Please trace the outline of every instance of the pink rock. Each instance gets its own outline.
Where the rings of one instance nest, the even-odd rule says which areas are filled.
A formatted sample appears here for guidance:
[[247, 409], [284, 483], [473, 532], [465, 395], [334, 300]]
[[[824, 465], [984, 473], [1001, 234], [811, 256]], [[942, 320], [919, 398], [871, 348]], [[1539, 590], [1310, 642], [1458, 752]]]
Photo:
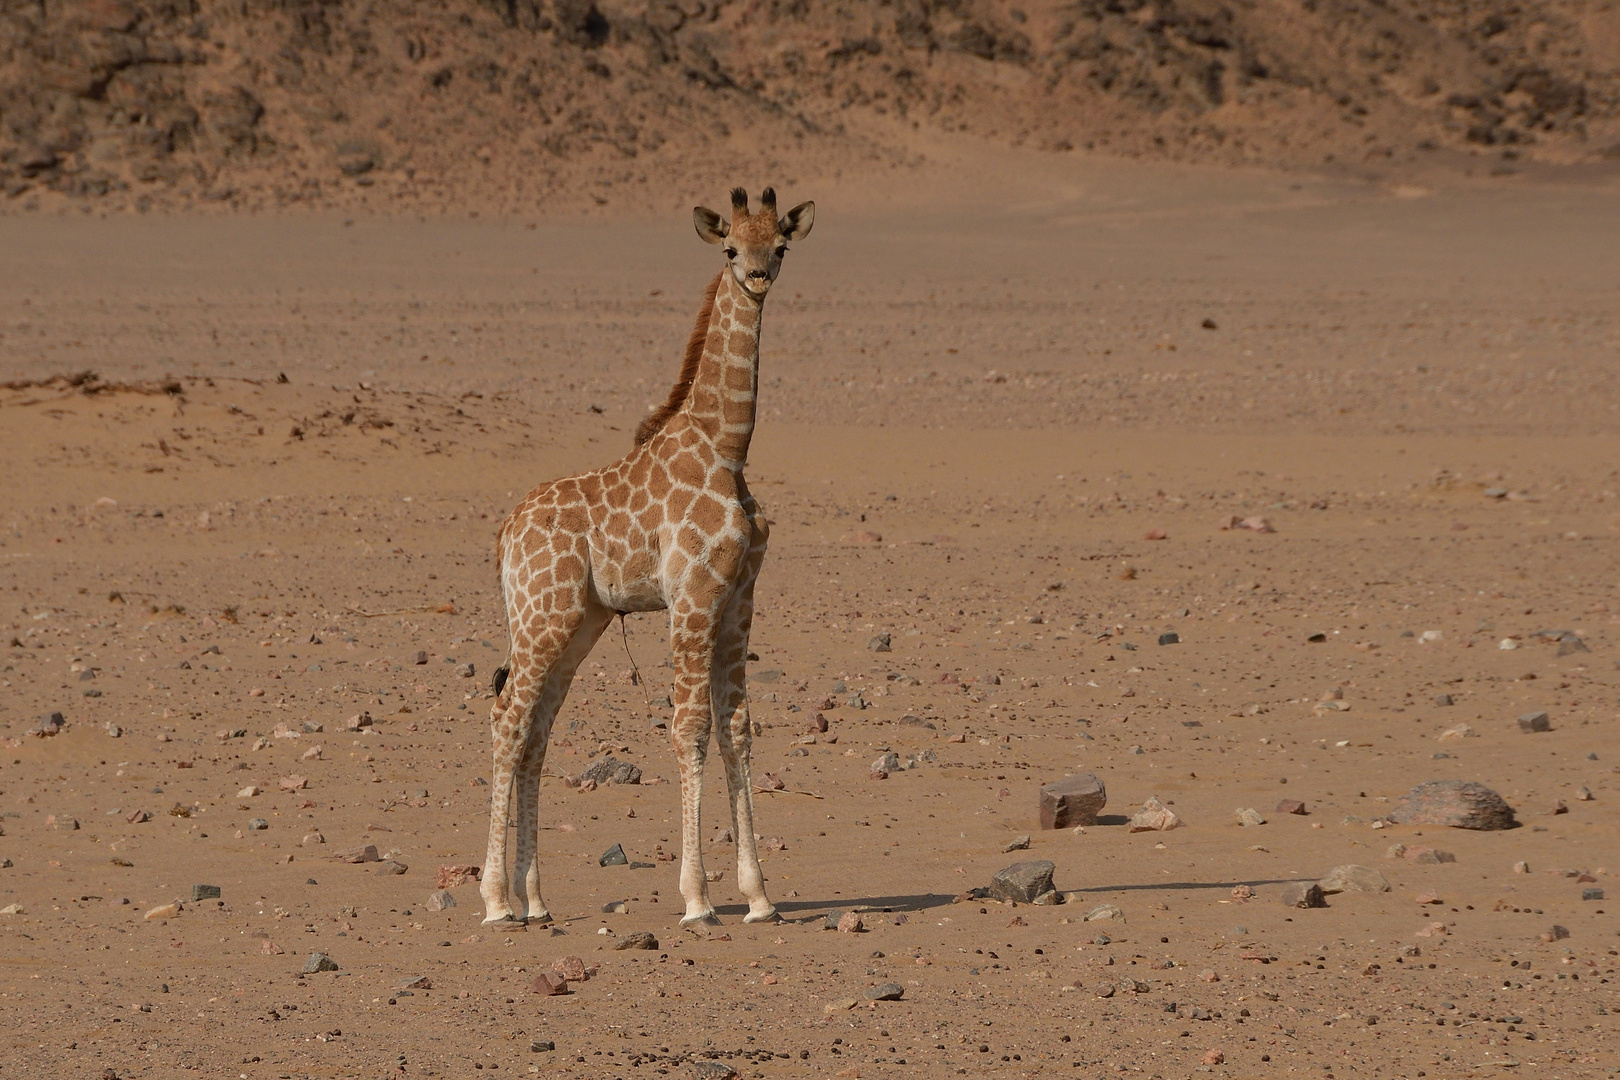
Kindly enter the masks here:
[[476, 881], [481, 879], [482, 868], [477, 866], [456, 864], [440, 865], [437, 871], [435, 884], [438, 889], [451, 889], [471, 881]]
[[860, 933], [864, 928], [862, 917], [858, 912], [849, 911], [844, 913], [839, 919], [837, 930], [842, 933]]
[[1172, 811], [1165, 806], [1155, 797], [1151, 797], [1144, 802], [1141, 809], [1132, 817], [1129, 828], [1132, 833], [1146, 831], [1168, 831], [1182, 826], [1184, 822]]
[[532, 991], [545, 996], [555, 996], [568, 994], [567, 980], [562, 976], [553, 972], [544, 972], [537, 976], [531, 984]]
[[558, 959], [552, 964], [551, 971], [567, 981], [576, 982], [584, 982], [588, 976], [585, 960], [578, 956], [565, 956]]
[[304, 789], [308, 786], [308, 782], [306, 778], [300, 775], [293, 774], [280, 779], [278, 783], [280, 788], [287, 791], [295, 791]]
[[1305, 815], [1307, 811], [1306, 806], [1301, 800], [1283, 799], [1277, 803], [1276, 812], [1280, 814]]

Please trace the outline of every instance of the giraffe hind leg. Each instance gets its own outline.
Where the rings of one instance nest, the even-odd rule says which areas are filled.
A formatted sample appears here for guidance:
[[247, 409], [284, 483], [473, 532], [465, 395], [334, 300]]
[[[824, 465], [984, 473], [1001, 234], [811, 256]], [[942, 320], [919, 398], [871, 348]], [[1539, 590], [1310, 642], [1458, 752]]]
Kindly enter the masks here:
[[[480, 891], [486, 910], [485, 925], [522, 925], [512, 906], [507, 830], [511, 801], [523, 760], [527, 756], [550, 675], [579, 632], [586, 615], [582, 612], [554, 621], [530, 633], [531, 642], [513, 652], [510, 662], [511, 674], [491, 713], [492, 759], [491, 796], [488, 844]], [[519, 841], [519, 853], [534, 842], [532, 834], [529, 841]]]
[[546, 924], [552, 920], [541, 894], [537, 853], [539, 825], [539, 795], [545, 756], [553, 723], [565, 700], [578, 666], [589, 653], [611, 621], [613, 613], [592, 602], [588, 607], [584, 619], [548, 671], [536, 705], [535, 718], [515, 776], [516, 820], [515, 828], [516, 852], [513, 868], [514, 890], [520, 894], [513, 906], [513, 918], [533, 924]]

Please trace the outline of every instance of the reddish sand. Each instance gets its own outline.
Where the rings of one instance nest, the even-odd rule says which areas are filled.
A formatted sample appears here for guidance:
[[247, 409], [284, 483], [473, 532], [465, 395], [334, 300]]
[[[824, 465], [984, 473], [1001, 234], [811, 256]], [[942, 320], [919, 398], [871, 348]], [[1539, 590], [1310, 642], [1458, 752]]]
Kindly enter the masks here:
[[[604, 750], [668, 779], [662, 619], [634, 616], [586, 662], [555, 735], [543, 790], [542, 877], [559, 929], [488, 935], [474, 884], [445, 912], [425, 907], [439, 865], [483, 861], [489, 675], [506, 648], [491, 560], [494, 524], [533, 483], [612, 460], [669, 381], [714, 256], [679, 214], [598, 225], [257, 218], [0, 219], [0, 437], [9, 454], [0, 510], [0, 588], [6, 596], [0, 780], [0, 1077], [336, 1076], [693, 1075], [711, 1057], [749, 1077], [953, 1075], [1318, 1077], [1598, 1076], [1615, 1070], [1615, 901], [1581, 898], [1609, 887], [1616, 847], [1616, 348], [1612, 191], [1507, 178], [1410, 188], [1161, 167], [1063, 164], [1030, 155], [993, 166], [966, 158], [910, 191], [783, 187], [783, 201], [818, 200], [816, 232], [794, 248], [766, 315], [761, 416], [749, 480], [774, 523], [754, 634], [755, 765], [785, 785], [758, 798], [769, 888], [787, 923], [744, 927], [725, 843], [705, 847], [725, 926], [679, 932], [675, 785], [569, 790], [561, 781]], [[1383, 822], [1411, 785], [1433, 778], [1482, 781], [1515, 806], [1523, 828], [1485, 833]], [[1079, 832], [1037, 829], [1037, 787], [1070, 772], [1095, 772], [1109, 788], [1104, 820]], [[958, 898], [1018, 858], [1051, 859], [1068, 903], [1034, 908]], [[1284, 908], [1281, 889], [1347, 863], [1382, 871], [1392, 892], [1334, 894], [1323, 909]], [[566, 996], [539, 997], [530, 983], [566, 955], [598, 968]], [[1187, 822], [1174, 832], [1130, 834], [1123, 821], [1153, 795]], [[721, 828], [723, 778], [710, 765], [705, 837]], [[368, 843], [406, 871], [332, 859]], [[873, 781], [868, 765], [889, 749], [918, 765]], [[1440, 864], [1387, 856], [1396, 843], [1455, 853]], [[838, 909], [863, 912], [860, 935], [821, 928]], [[652, 931], [657, 951], [613, 951], [620, 935]], [[647, 869], [596, 865], [615, 842]], [[68, 726], [52, 738], [26, 732], [54, 709]], [[1518, 716], [1547, 711], [1551, 732], [1521, 734]], [[886, 981], [904, 987], [900, 1001], [863, 1000]], [[299, 976], [317, 949], [340, 970]], [[1275, 531], [1219, 528], [1258, 515]], [[1105, 903], [1123, 920], [1080, 921]]]

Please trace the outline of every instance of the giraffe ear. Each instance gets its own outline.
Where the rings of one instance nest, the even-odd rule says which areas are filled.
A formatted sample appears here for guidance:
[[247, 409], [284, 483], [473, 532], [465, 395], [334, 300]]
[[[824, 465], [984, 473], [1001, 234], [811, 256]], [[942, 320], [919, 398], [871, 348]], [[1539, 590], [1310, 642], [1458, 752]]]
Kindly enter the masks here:
[[811, 200], [795, 206], [779, 221], [779, 231], [786, 240], [800, 240], [809, 234], [813, 225], [815, 207]]
[[710, 244], [719, 244], [729, 235], [730, 229], [728, 224], [716, 213], [708, 208], [699, 206], [693, 209], [694, 223], [698, 236]]

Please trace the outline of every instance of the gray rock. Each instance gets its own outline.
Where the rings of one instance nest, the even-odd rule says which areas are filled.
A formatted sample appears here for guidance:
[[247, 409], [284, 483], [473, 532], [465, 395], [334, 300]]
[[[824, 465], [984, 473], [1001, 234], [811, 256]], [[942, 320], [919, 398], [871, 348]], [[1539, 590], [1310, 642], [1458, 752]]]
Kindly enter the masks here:
[[890, 652], [892, 648], [891, 643], [891, 635], [887, 632], [881, 632], [870, 638], [867, 644], [867, 649], [876, 652]]
[[1279, 902], [1286, 906], [1298, 908], [1323, 908], [1328, 907], [1322, 887], [1316, 882], [1292, 882], [1283, 886], [1278, 896]]
[[386, 875], [404, 875], [408, 870], [408, 866], [396, 860], [387, 860], [379, 863], [377, 872]]
[[867, 1000], [878, 1001], [893, 1001], [902, 999], [904, 987], [897, 983], [889, 982], [871, 987], [864, 991], [863, 995]]
[[1444, 707], [1453, 706], [1455, 702], [1452, 694], [1447, 693], [1438, 695], [1434, 699], [1434, 705]]
[[1082, 921], [1088, 922], [1093, 921], [1126, 921], [1125, 915], [1121, 909], [1112, 904], [1102, 904], [1094, 907], [1084, 915]]
[[827, 912], [824, 918], [823, 929], [828, 930], [837, 930], [840, 922], [846, 913], [845, 909], [832, 909]]
[[268, 823], [266, 819], [260, 818], [254, 818], [249, 820], [247, 827], [249, 831], [260, 831], [268, 829]]
[[1602, 888], [1587, 888], [1582, 890], [1581, 901], [1601, 901], [1605, 899], [1605, 890]]
[[339, 966], [327, 954], [320, 952], [314, 952], [309, 955], [300, 973], [307, 974], [336, 971], [340, 970]]
[[621, 761], [610, 755], [591, 763], [580, 775], [580, 781], [594, 781], [599, 787], [608, 783], [627, 784], [639, 784], [642, 776], [641, 770], [633, 764]]
[[1020, 850], [1026, 850], [1030, 848], [1031, 838], [1027, 834], [1016, 837], [1002, 848], [1003, 853], [1007, 853]]
[[599, 857], [599, 865], [603, 867], [618, 865], [627, 865], [629, 861], [623, 849], [621, 844], [616, 843]]
[[455, 907], [457, 903], [453, 894], [447, 890], [440, 889], [430, 893], [425, 902], [425, 907], [431, 911], [440, 911]]
[[550, 1052], [555, 1050], [555, 1042], [552, 1040], [533, 1040], [531, 1043], [531, 1052], [537, 1053], [546, 1052]]
[[433, 985], [431, 979], [423, 974], [402, 979], [397, 985], [397, 989], [404, 990], [423, 990], [432, 989]]
[[1572, 632], [1567, 632], [1558, 637], [1558, 644], [1557, 655], [1561, 657], [1573, 654], [1590, 652], [1589, 648], [1581, 638]]
[[1106, 788], [1101, 780], [1093, 774], [1084, 773], [1070, 775], [1041, 787], [1039, 794], [1039, 816], [1041, 829], [1058, 829], [1095, 824], [1099, 814], [1107, 802]]
[[1450, 780], [1435, 780], [1422, 783], [1412, 788], [1389, 816], [1392, 821], [1402, 824], [1427, 824], [1486, 831], [1514, 828], [1517, 824], [1513, 810], [1499, 794], [1477, 782]]
[[1372, 868], [1351, 864], [1334, 867], [1318, 884], [1324, 894], [1333, 894], [1345, 892], [1391, 892], [1391, 885], [1383, 874]]
[[892, 774], [903, 770], [897, 753], [891, 751], [884, 754], [872, 761], [869, 767], [871, 773], [875, 774], [879, 773]]
[[223, 893], [218, 885], [194, 884], [191, 891], [191, 901], [196, 902], [209, 899], [219, 899]]
[[1522, 733], [1538, 733], [1550, 731], [1550, 722], [1548, 714], [1544, 711], [1535, 711], [1521, 715], [1518, 719], [1518, 726]]
[[1258, 826], [1266, 824], [1266, 819], [1256, 810], [1252, 808], [1240, 808], [1234, 811], [1235, 818], [1241, 826]]
[[1174, 632], [1167, 632], [1159, 635], [1157, 641], [1160, 646], [1172, 645], [1180, 643], [1179, 634]]
[[999, 871], [992, 877], [989, 888], [991, 897], [1009, 903], [1035, 904], [1039, 898], [1055, 892], [1052, 881], [1055, 863], [1045, 860], [1031, 860], [1014, 864]]

